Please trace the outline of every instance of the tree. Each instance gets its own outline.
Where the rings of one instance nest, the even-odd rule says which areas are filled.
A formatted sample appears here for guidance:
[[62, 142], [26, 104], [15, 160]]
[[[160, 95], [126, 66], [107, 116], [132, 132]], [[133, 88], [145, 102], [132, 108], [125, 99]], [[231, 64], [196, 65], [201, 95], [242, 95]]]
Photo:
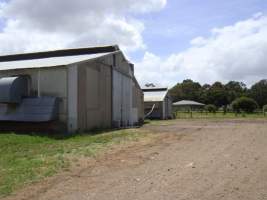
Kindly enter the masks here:
[[253, 98], [259, 105], [261, 107], [266, 104], [267, 104], [267, 80], [265, 79], [266, 80], [262, 80], [258, 82], [252, 86], [249, 92], [251, 98]]
[[226, 107], [229, 102], [227, 96], [227, 92], [224, 86], [221, 82], [215, 82], [207, 91], [207, 102], [205, 103], [213, 104], [218, 107], [222, 107], [222, 106]]
[[249, 97], [254, 99], [258, 104], [261, 107], [267, 103], [267, 80], [262, 80], [252, 86], [249, 90], [244, 83], [235, 81], [230, 81], [225, 85], [220, 82], [215, 82], [213, 85], [205, 84], [202, 86], [197, 82], [195, 82], [189, 79], [185, 79], [182, 83], [177, 83], [174, 87], [170, 89], [170, 94], [174, 102], [182, 100], [192, 100], [200, 102], [207, 104], [213, 104], [219, 108], [223, 107], [224, 111], [226, 112], [227, 105], [228, 105], [236, 99], [242, 97]]
[[229, 81], [225, 86], [225, 88], [227, 92], [227, 94], [228, 102], [232, 102], [233, 101], [237, 98], [241, 97], [242, 96], [247, 96], [247, 89], [245, 84], [241, 82], [233, 81]]
[[212, 104], [209, 104], [205, 106], [204, 109], [210, 113], [213, 112], [211, 113], [215, 113], [217, 111], [217, 107], [216, 106]]
[[189, 79], [186, 80], [185, 79], [182, 83], [178, 83], [171, 89], [170, 90], [170, 94], [174, 102], [175, 101], [186, 100], [190, 100], [199, 101], [200, 97], [201, 89], [201, 85], [197, 82], [195, 82]]
[[246, 97], [240, 97], [233, 101], [231, 105], [233, 109], [235, 112], [239, 112], [243, 111], [248, 113], [252, 113], [253, 112], [258, 108], [258, 104], [257, 103], [254, 99]]
[[263, 112], [265, 117], [267, 110], [267, 105], [264, 105], [263, 108]]

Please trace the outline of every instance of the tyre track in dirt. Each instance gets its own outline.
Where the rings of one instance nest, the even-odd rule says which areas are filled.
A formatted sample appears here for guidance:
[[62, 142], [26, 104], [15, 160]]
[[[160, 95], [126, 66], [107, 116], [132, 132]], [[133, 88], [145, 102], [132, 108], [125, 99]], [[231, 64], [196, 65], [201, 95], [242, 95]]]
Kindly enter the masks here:
[[46, 200], [50, 199], [67, 200], [77, 199], [82, 200], [89, 199], [105, 200], [116, 199], [120, 200], [141, 199], [155, 200], [159, 199], [179, 199], [183, 200], [200, 199], [206, 200], [223, 199], [267, 199], [267, 124], [265, 120], [197, 120], [191, 121], [177, 120], [171, 124], [162, 126], [158, 125], [147, 125], [141, 128], [155, 133], [155, 137], [150, 141], [136, 143], [109, 151], [98, 159], [86, 159], [79, 169], [73, 169], [69, 172], [59, 174], [45, 181], [29, 187], [8, 198], [9, 200], [13, 199]]

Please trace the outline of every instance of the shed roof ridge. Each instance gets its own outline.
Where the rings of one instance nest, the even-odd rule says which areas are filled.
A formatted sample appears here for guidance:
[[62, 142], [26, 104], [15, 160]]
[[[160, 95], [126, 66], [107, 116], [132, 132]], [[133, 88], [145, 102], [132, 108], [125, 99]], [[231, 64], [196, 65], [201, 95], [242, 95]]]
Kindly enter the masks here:
[[86, 55], [102, 53], [106, 53], [119, 51], [120, 49], [118, 45], [113, 45], [111, 46], [105, 46], [93, 47], [81, 48], [65, 49], [48, 51], [38, 52], [28, 53], [16, 54], [4, 55], [0, 56], [0, 62], [16, 61], [23, 60], [29, 60], [46, 58], [55, 57], [75, 56], [80, 55]]
[[145, 92], [153, 92], [162, 91], [166, 91], [169, 89], [167, 87], [163, 87], [161, 88], [143, 88], [141, 89]]

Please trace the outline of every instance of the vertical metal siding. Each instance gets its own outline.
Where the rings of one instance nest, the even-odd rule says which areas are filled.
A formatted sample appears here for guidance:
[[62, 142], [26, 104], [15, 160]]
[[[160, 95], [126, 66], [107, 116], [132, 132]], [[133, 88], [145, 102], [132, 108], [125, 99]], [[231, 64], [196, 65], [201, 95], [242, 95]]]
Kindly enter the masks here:
[[166, 119], [166, 98], [162, 103], [162, 119]]
[[32, 69], [11, 70], [7, 71], [1, 71], [0, 76], [0, 77], [13, 76], [25, 75], [29, 75], [31, 80], [30, 83], [30, 88], [29, 88], [31, 97], [32, 96], [36, 96], [38, 88], [37, 84], [38, 80], [37, 79], [39, 69], [41, 72], [40, 83], [41, 96], [53, 96], [58, 97], [60, 98], [59, 111], [59, 120], [65, 124], [67, 124], [67, 103], [68, 105], [67, 98], [67, 78], [68, 80], [67, 74], [68, 68], [60, 67], [50, 67], [52, 68]]
[[79, 95], [78, 99], [79, 103], [79, 128], [83, 130], [87, 129], [100, 128], [106, 128], [111, 126], [111, 68], [107, 66], [93, 62], [87, 62], [89, 63], [82, 64], [79, 69]]
[[139, 95], [137, 86], [133, 80], [132, 85], [132, 116], [131, 114], [132, 118], [133, 124], [137, 124], [139, 120], [137, 119], [139, 118], [138, 115], [138, 101]]
[[133, 125], [132, 112], [132, 79], [129, 77], [115, 70], [113, 72], [113, 114], [113, 125], [117, 127], [119, 127]]
[[71, 66], [69, 66], [68, 71], [68, 131], [71, 132], [76, 131], [78, 127], [78, 112], [77, 107], [78, 101], [77, 103], [78, 89], [78, 75], [77, 66], [75, 65]]

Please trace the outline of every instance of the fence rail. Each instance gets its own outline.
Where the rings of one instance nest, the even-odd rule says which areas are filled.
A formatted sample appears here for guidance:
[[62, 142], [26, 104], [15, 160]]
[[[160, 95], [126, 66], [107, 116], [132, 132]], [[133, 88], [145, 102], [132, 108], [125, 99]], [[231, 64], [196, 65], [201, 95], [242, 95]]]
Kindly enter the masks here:
[[175, 111], [174, 114], [175, 118], [214, 118], [246, 118], [244, 117], [251, 118], [267, 118], [267, 114], [261, 111], [257, 111], [253, 113], [247, 113], [241, 112], [243, 113], [228, 112], [224, 113], [223, 111], [219, 111], [212, 113], [211, 113], [204, 111]]

